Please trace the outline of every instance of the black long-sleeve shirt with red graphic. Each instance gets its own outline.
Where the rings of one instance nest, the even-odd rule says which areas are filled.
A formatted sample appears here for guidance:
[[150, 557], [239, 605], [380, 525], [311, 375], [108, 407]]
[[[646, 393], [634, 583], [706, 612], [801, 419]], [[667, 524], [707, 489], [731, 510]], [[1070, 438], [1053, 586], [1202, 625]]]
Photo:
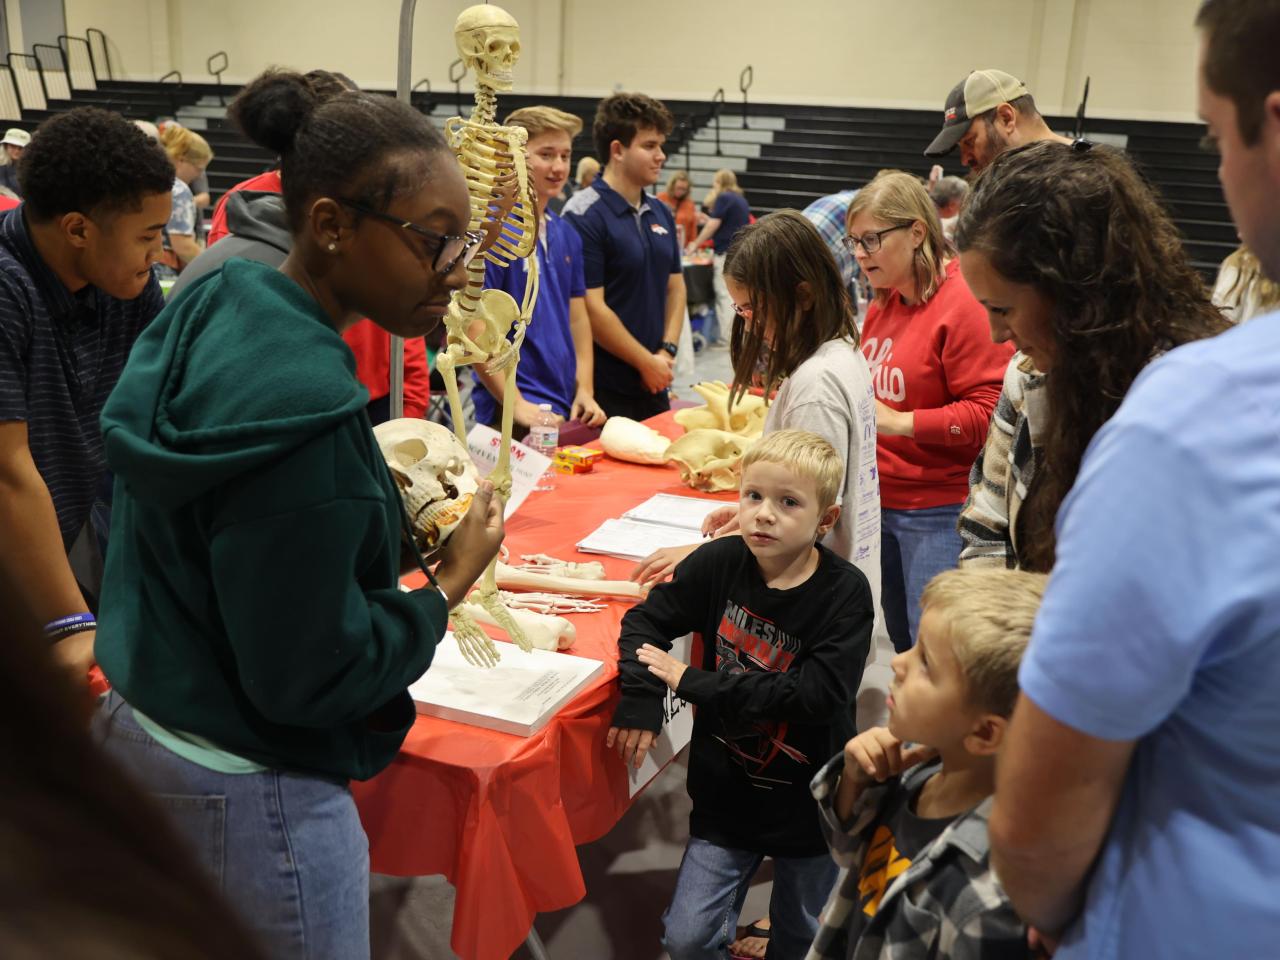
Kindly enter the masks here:
[[672, 639], [694, 631], [704, 637], [702, 663], [686, 669], [675, 694], [696, 706], [687, 786], [692, 800], [691, 835], [718, 845], [784, 857], [816, 856], [827, 852], [809, 782], [830, 756], [855, 733], [854, 702], [869, 651], [874, 609], [868, 581], [855, 567], [820, 545], [819, 567], [805, 583], [783, 591], [766, 587], [755, 559], [741, 537], [730, 536], [703, 545], [678, 566], [671, 582], [655, 587], [647, 599], [624, 616], [619, 643], [621, 699], [614, 716], [614, 726], [658, 731], [662, 726], [665, 685], [637, 660], [637, 651], [645, 642], [669, 651]]

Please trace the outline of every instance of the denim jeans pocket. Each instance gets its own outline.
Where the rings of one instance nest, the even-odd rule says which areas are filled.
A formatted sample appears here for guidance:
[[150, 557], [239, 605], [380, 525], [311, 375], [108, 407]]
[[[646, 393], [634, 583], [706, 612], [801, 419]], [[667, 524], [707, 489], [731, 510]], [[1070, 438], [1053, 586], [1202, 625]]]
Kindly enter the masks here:
[[160, 793], [153, 795], [166, 812], [179, 836], [184, 838], [190, 851], [218, 886], [222, 888], [225, 861], [226, 797], [221, 795], [185, 795]]

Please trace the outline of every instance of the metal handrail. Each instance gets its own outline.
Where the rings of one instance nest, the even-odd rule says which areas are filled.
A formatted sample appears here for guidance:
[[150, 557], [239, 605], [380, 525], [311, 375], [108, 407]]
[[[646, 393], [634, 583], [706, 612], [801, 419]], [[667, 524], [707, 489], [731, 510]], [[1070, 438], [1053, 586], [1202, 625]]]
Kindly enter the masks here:
[[[229, 64], [229, 59], [226, 51], [218, 51], [208, 57], [206, 61], [206, 71], [215, 78], [220, 105], [225, 106], [226, 103], [222, 89], [222, 74], [227, 68]], [[220, 56], [221, 58], [221, 64], [215, 71], [214, 64]]]
[[[66, 88], [66, 97], [59, 96], [55, 99], [70, 99], [71, 91], [69, 73], [65, 55], [61, 47], [44, 43], [34, 43], [32, 47], [32, 55], [36, 61], [37, 68], [45, 94], [46, 100], [50, 99], [50, 86], [45, 74], [45, 66], [39, 54], [39, 50], [51, 50], [57, 57], [57, 62], [62, 65], [63, 82]], [[56, 70], [51, 70], [50, 73], [56, 73]], [[58, 89], [59, 94], [63, 91]]]
[[16, 116], [10, 117], [6, 116], [4, 119], [21, 120], [23, 107], [17, 81], [16, 76], [10, 65], [7, 61], [0, 62], [0, 71], [7, 71], [9, 75], [9, 80], [13, 95], [14, 105], [16, 108]]
[[722, 156], [720, 129], [720, 114], [723, 109], [725, 102], [725, 90], [721, 86], [712, 97], [710, 111], [708, 115], [708, 122], [714, 119], [715, 125], [716, 156]]
[[88, 89], [97, 89], [97, 83], [98, 79], [94, 65], [91, 46], [86, 38], [61, 34], [56, 38], [59, 45], [63, 50], [65, 60], [68, 66], [68, 76], [71, 87], [75, 89], [75, 85], [70, 67], [72, 57], [71, 50], [71, 45], [73, 41], [84, 45], [89, 67], [89, 80]]
[[34, 61], [35, 69], [27, 67], [21, 72], [29, 76], [34, 73], [39, 81], [40, 87], [40, 100], [39, 104], [27, 102], [28, 98], [23, 91], [24, 84], [16, 83], [20, 101], [23, 109], [42, 110], [47, 109], [48, 96], [42, 73], [40, 72], [38, 59], [34, 55], [18, 52], [10, 52], [7, 62], [17, 82], [19, 71], [13, 68], [13, 62], [15, 58], [21, 61]]
[[180, 105], [180, 93], [184, 83], [182, 74], [179, 70], [175, 69], [168, 72], [159, 78], [158, 82], [163, 84], [171, 78], [176, 78], [176, 90], [172, 90], [168, 91], [170, 107], [170, 114], [176, 118]]
[[426, 103], [425, 108], [422, 112], [429, 115], [434, 105], [432, 85], [429, 78], [424, 77], [414, 84], [410, 92], [410, 101], [412, 101], [412, 95], [420, 90], [425, 84], [426, 92]]
[[1086, 107], [1089, 94], [1090, 79], [1087, 75], [1084, 87], [1082, 99], [1079, 105], [1077, 112], [1074, 133], [1074, 139], [1081, 139], [1084, 135], [1084, 126], [1086, 111]]
[[86, 33], [86, 41], [89, 46], [91, 64], [96, 80], [99, 76], [96, 63], [96, 58], [94, 58], [92, 41], [95, 34], [99, 37], [103, 56], [103, 62], [107, 80], [114, 80], [114, 75], [111, 63], [107, 37], [104, 32], [97, 28], [87, 28]]
[[739, 83], [739, 89], [743, 96], [742, 119], [742, 129], [748, 129], [748, 91], [753, 83], [753, 66], [747, 65], [740, 74]]
[[454, 83], [455, 87], [456, 108], [460, 116], [463, 112], [463, 103], [461, 89], [461, 81], [465, 76], [467, 71], [467, 67], [465, 62], [462, 58], [458, 58], [449, 65], [449, 80]]

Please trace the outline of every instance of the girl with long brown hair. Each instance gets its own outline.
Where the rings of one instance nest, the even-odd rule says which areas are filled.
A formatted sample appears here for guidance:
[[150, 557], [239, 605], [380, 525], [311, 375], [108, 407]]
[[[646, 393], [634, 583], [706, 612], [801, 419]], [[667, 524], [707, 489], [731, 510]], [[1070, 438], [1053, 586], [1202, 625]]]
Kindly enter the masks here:
[[986, 439], [988, 423], [1012, 349], [991, 342], [982, 308], [967, 287], [945, 239], [936, 208], [918, 177], [899, 171], [883, 171], [850, 202], [845, 241], [875, 292], [863, 329], [863, 350], [871, 367], [876, 396], [882, 511], [882, 596], [885, 625], [896, 650], [904, 651], [914, 643], [920, 614], [919, 597], [934, 575], [955, 566], [962, 544], [956, 532], [957, 518], [967, 495], [970, 467]]
[[1177, 229], [1153, 193], [1123, 156], [1115, 151], [1045, 142], [1006, 152], [977, 180], [958, 221], [956, 240], [965, 277], [988, 313], [994, 340], [1014, 342], [1022, 352], [1009, 367], [988, 440], [971, 473], [969, 498], [961, 515], [962, 565], [985, 563], [1048, 572], [1055, 562], [1055, 519], [1094, 433], [1115, 413], [1135, 379], [1152, 359], [1179, 345], [1218, 334], [1229, 325], [1210, 301], [1205, 285], [1189, 261]]
[[[874, 597], [879, 595], [879, 490], [876, 478], [875, 406], [868, 365], [858, 349], [859, 338], [852, 303], [830, 250], [814, 226], [799, 212], [783, 209], [741, 230], [726, 254], [725, 278], [735, 310], [729, 347], [734, 366], [731, 402], [756, 385], [771, 399], [764, 432], [801, 428], [821, 435], [841, 454], [845, 464], [840, 517], [824, 541], [835, 553], [858, 566], [870, 582]], [[632, 577], [644, 583], [664, 578], [697, 544], [654, 552], [634, 570]], [[737, 531], [737, 505], [730, 505], [710, 515], [704, 533], [723, 535]]]

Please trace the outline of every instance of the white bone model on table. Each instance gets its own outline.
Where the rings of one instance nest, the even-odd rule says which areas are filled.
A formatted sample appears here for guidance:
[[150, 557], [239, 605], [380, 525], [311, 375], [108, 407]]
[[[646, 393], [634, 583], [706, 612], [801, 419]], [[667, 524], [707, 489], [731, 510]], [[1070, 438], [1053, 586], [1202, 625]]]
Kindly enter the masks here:
[[[505, 11], [490, 4], [466, 8], [455, 22], [455, 40], [459, 54], [476, 75], [475, 106], [469, 119], [451, 118], [445, 124], [446, 137], [463, 171], [469, 192], [471, 217], [468, 229], [486, 235], [480, 254], [469, 264], [467, 286], [453, 295], [446, 318], [447, 341], [436, 362], [447, 389], [453, 426], [465, 449], [464, 417], [455, 375], [456, 367], [483, 363], [491, 374], [503, 374], [505, 382], [498, 461], [490, 476], [497, 494], [506, 500], [511, 490], [510, 453], [514, 411], [514, 387], [520, 347], [538, 294], [537, 235], [537, 203], [524, 148], [528, 133], [522, 128], [500, 126], [496, 121], [497, 92], [511, 89], [512, 69], [520, 53], [518, 23]], [[526, 652], [532, 647], [521, 626], [503, 604], [496, 582], [496, 558], [483, 573], [473, 601]], [[481, 666], [493, 665], [499, 659], [498, 648], [472, 617], [469, 606], [459, 605], [452, 613], [455, 637], [468, 661]], [[526, 287], [520, 305], [504, 291], [483, 289], [486, 260], [505, 267], [520, 259], [526, 260]]]

